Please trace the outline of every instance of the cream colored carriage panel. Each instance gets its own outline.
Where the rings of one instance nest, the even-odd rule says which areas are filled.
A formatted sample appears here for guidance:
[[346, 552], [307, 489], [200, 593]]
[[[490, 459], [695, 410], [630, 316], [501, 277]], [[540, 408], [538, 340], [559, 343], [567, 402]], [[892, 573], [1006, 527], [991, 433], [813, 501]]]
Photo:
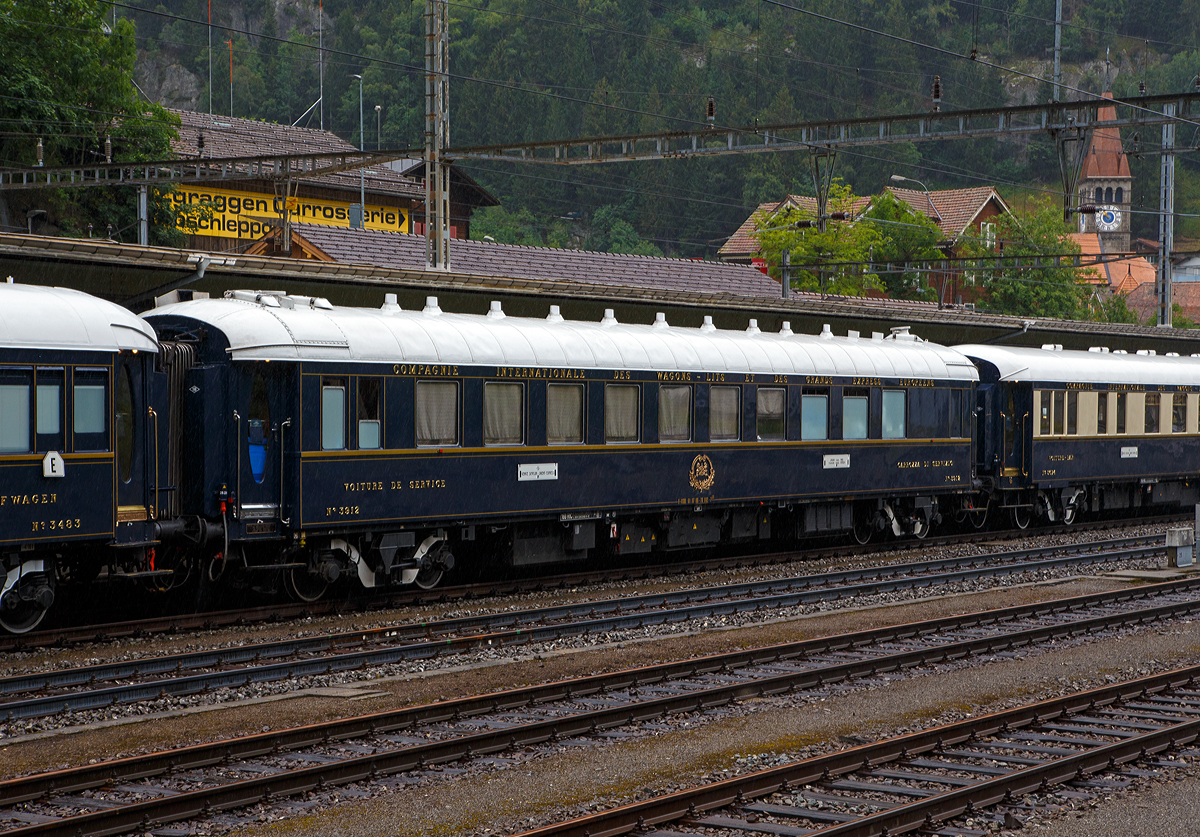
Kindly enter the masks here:
[[1116, 414], [1117, 404], [1116, 394], [1111, 392], [1099, 392], [1098, 396], [1106, 400], [1106, 426], [1104, 435], [1108, 435], [1112, 436], [1117, 434], [1117, 418]]
[[1166, 435], [1171, 435], [1173, 426], [1173, 404], [1174, 392], [1160, 392], [1160, 409], [1159, 413], [1160, 433]]
[[1144, 425], [1145, 407], [1145, 392], [1127, 392], [1126, 397], [1126, 434], [1131, 435], [1142, 435], [1145, 431]]
[[1049, 391], [1035, 390], [1033, 396], [1033, 437], [1039, 437], [1042, 435], [1041, 430], [1042, 425], [1041, 420], [1041, 407], [1043, 393], [1046, 397], [1047, 410], [1049, 409], [1050, 399]]
[[1077, 434], [1081, 436], [1097, 436], [1097, 392], [1081, 391], [1078, 395]]
[[1200, 394], [1192, 393], [1188, 395], [1187, 418], [1187, 427], [1186, 432], [1189, 434], [1197, 434], [1200, 430], [1198, 427], [1198, 407], [1200, 407]]

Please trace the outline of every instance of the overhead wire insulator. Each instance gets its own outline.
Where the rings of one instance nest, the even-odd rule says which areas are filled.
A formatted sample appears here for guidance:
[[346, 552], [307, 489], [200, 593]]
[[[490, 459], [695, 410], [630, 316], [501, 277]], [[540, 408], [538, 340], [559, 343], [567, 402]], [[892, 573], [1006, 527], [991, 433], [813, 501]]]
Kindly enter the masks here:
[[109, 135], [105, 140], [105, 153], [106, 163], [112, 164], [112, 143], [111, 138]]
[[940, 107], [942, 96], [942, 90], [941, 86], [940, 75], [935, 75], [934, 77], [932, 89], [932, 97], [933, 111], [936, 112], [940, 111]]
[[44, 164], [44, 151], [43, 140], [40, 136], [37, 141], [36, 152], [36, 166], [41, 168]]
[[706, 119], [708, 123], [713, 124], [715, 120], [715, 98], [711, 95], [707, 97], [706, 110]]

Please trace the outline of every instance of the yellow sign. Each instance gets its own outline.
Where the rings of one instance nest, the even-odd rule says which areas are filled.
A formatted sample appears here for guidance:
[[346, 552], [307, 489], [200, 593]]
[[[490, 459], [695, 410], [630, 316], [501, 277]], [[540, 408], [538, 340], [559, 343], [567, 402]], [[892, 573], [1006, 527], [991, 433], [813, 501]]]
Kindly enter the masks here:
[[[196, 234], [233, 238], [260, 238], [279, 223], [283, 198], [257, 193], [180, 186], [170, 194], [176, 211], [207, 202], [212, 208], [212, 219], [197, 219]], [[348, 228], [351, 203], [307, 198], [290, 197], [286, 200], [291, 223], [306, 223]], [[411, 232], [407, 211], [396, 207], [367, 205], [366, 229], [402, 232]], [[190, 232], [194, 230], [180, 226], [181, 231]]]

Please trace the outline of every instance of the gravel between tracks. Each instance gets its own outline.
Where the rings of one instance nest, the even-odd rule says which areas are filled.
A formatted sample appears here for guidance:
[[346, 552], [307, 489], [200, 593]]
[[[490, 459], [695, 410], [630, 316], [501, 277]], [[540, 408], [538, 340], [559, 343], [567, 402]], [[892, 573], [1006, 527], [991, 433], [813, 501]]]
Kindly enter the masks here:
[[[638, 797], [653, 790], [687, 786], [703, 778], [764, 767], [781, 758], [799, 757], [848, 743], [957, 719], [966, 711], [983, 711], [1200, 660], [1200, 621], [1090, 641], [1084, 654], [1081, 641], [978, 667], [965, 663], [910, 678], [792, 703], [750, 701], [738, 708], [671, 720], [663, 728], [627, 738], [565, 744], [504, 755], [494, 764], [430, 771], [413, 784], [414, 777], [322, 793], [281, 809], [288, 818], [272, 823], [281, 806], [252, 813], [264, 821], [258, 825], [217, 818], [196, 824], [197, 833], [304, 834], [472, 835], [521, 831], [572, 805], [578, 813]], [[96, 717], [94, 726], [67, 736], [53, 727], [27, 741], [0, 740], [8, 775], [353, 714], [742, 647], [793, 640], [1113, 588], [1122, 582], [1094, 580], [1015, 579], [981, 592], [973, 585], [961, 585], [920, 603], [890, 600], [843, 602], [859, 609], [808, 614], [766, 624], [739, 626], [734, 619], [701, 634], [611, 636], [586, 648], [572, 644], [447, 658], [443, 671], [398, 671], [390, 681], [371, 680], [363, 698], [312, 694], [283, 701], [244, 700], [192, 716], [168, 713], [155, 719]]]

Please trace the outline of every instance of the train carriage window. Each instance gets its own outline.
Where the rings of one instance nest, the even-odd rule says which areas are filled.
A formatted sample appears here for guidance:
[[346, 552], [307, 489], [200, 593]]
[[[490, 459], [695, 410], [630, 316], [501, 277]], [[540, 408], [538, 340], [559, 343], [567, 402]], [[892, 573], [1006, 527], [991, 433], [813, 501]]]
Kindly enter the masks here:
[[135, 417], [133, 391], [131, 372], [128, 366], [123, 366], [118, 376], [116, 391], [115, 410], [116, 450], [117, 454], [118, 476], [122, 483], [130, 483], [132, 476], [132, 471], [135, 435]]
[[1066, 392], [1066, 435], [1077, 435], [1078, 427], [1078, 392], [1074, 390]]
[[1050, 407], [1052, 393], [1049, 391], [1038, 391], [1039, 413], [1039, 435], [1044, 436], [1050, 435], [1051, 430]]
[[897, 439], [906, 438], [907, 434], [906, 417], [906, 391], [886, 389], [882, 393], [882, 437], [886, 439]]
[[1172, 420], [1172, 433], [1185, 433], [1187, 428], [1187, 405], [1188, 399], [1186, 393], [1175, 393], [1173, 397]]
[[625, 384], [607, 384], [605, 388], [605, 441], [617, 443], [639, 441], [640, 386]]
[[518, 383], [504, 383], [486, 382], [484, 386], [484, 445], [520, 445], [523, 441], [523, 385]]
[[1054, 435], [1063, 435], [1065, 412], [1064, 406], [1065, 400], [1065, 392], [1060, 390], [1056, 390], [1052, 392], [1052, 407], [1051, 411], [1052, 431]]
[[828, 436], [828, 389], [804, 387], [802, 391], [801, 420], [801, 440], [826, 440]]
[[960, 389], [954, 389], [950, 391], [950, 421], [949, 434], [951, 438], [964, 438], [963, 425], [964, 427], [963, 416], [964, 391]]
[[345, 424], [346, 420], [346, 381], [341, 378], [323, 378], [321, 392], [321, 416], [322, 450], [343, 450], [346, 446]]
[[659, 441], [664, 442], [691, 441], [692, 436], [692, 387], [687, 385], [660, 385], [659, 390]]
[[256, 368], [251, 381], [249, 408], [247, 419], [247, 451], [252, 477], [257, 484], [261, 484], [265, 479], [266, 471], [267, 449], [271, 432], [269, 401], [266, 379], [261, 368]]
[[72, 423], [75, 450], [107, 450], [109, 446], [107, 419], [108, 410], [107, 395], [108, 371], [103, 369], [76, 369], [72, 389]]
[[1127, 432], [1127, 398], [1126, 393], [1118, 393], [1116, 400], [1116, 433], [1123, 435]]
[[36, 388], [36, 434], [40, 436], [56, 436], [62, 432], [62, 385], [63, 371], [59, 369], [38, 369]]
[[373, 377], [361, 377], [357, 383], [357, 429], [358, 449], [371, 450], [382, 448], [381, 414], [381, 380]]
[[867, 439], [868, 433], [869, 391], [864, 389], [852, 389], [848, 388], [844, 390], [842, 406], [843, 418], [843, 426], [842, 439], [847, 440]]
[[757, 438], [761, 441], [777, 441], [786, 439], [786, 415], [787, 391], [783, 388], [766, 388], [760, 387], [757, 391]]
[[1160, 401], [1161, 397], [1159, 393], [1146, 393], [1145, 397], [1144, 428], [1144, 432], [1148, 434], [1160, 432]]
[[710, 388], [709, 409], [709, 417], [710, 437], [711, 441], [727, 441], [740, 439], [740, 388], [732, 386], [714, 386]]
[[584, 384], [547, 384], [547, 440], [549, 444], [582, 444], [584, 440]]
[[30, 451], [30, 384], [29, 377], [26, 373], [5, 372], [0, 374], [0, 452], [13, 453], [24, 453]]
[[421, 446], [445, 446], [458, 444], [458, 384], [454, 382], [432, 381], [418, 381], [416, 385], [415, 398], [415, 411], [417, 444]]
[[1097, 410], [1097, 435], [1107, 435], [1108, 431], [1107, 427], [1108, 403], [1109, 398], [1108, 393], [1103, 392], [1098, 393]]

